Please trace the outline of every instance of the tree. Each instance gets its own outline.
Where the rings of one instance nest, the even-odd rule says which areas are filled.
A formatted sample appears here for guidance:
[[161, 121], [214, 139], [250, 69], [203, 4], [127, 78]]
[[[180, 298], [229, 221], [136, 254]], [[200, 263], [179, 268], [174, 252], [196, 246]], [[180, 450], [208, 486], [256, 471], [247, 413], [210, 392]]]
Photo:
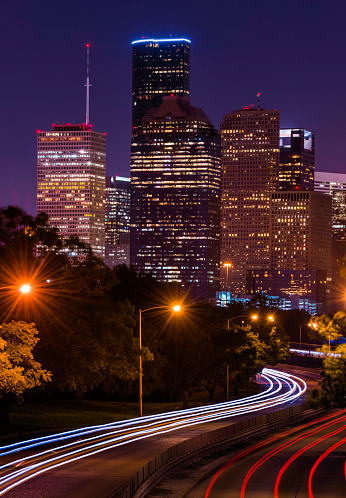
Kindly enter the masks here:
[[51, 380], [51, 373], [42, 368], [41, 364], [34, 359], [33, 350], [39, 339], [36, 335], [39, 335], [34, 323], [18, 322], [12, 321], [9, 323], [4, 323], [0, 328], [0, 423], [3, 425], [9, 425], [9, 403], [13, 398], [22, 399], [24, 392]]
[[[312, 318], [312, 326], [311, 336], [325, 343], [320, 349], [325, 355], [323, 362], [322, 380], [320, 384], [321, 390], [315, 390], [309, 400], [313, 406], [322, 406], [326, 408], [335, 407], [346, 408], [346, 344], [343, 342], [346, 337], [346, 313], [343, 311], [338, 311], [333, 316], [325, 315]], [[330, 343], [334, 342], [333, 354], [330, 354]]]

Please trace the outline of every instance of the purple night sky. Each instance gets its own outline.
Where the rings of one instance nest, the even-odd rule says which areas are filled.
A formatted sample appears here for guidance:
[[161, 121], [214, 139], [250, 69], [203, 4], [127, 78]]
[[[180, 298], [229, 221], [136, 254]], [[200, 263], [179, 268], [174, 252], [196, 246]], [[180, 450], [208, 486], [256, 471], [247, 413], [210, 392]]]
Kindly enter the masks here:
[[85, 93], [86, 59], [85, 44], [90, 42], [90, 62], [91, 84], [90, 120], [95, 131], [107, 132], [107, 174], [130, 175], [131, 96], [131, 41], [146, 35], [158, 36], [181, 35], [191, 40], [191, 104], [202, 108], [218, 128], [224, 114], [256, 102], [256, 93], [261, 91], [261, 104], [264, 108], [281, 110], [281, 127], [302, 127], [316, 131], [316, 170], [346, 173], [345, 155], [346, 75], [345, 63], [346, 3], [342, 0], [292, 0], [288, 1], [218, 0], [161, 1], [71, 0], [50, 1], [44, 0], [1, 0], [0, 5], [1, 75], [0, 80], [1, 160], [0, 206], [18, 205], [31, 214], [36, 213], [36, 129], [50, 130], [52, 123], [80, 123], [85, 121]]

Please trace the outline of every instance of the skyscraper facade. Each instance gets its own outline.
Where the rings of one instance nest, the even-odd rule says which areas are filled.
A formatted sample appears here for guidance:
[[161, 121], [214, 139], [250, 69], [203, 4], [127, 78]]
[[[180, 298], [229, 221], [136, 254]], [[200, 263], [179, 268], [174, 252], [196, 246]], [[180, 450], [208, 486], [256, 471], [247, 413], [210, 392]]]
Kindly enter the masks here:
[[130, 190], [131, 182], [130, 178], [118, 176], [106, 176], [105, 207], [105, 261], [108, 266], [112, 267], [121, 264], [125, 264], [129, 267], [130, 255]]
[[323, 193], [331, 199], [332, 205], [332, 224], [333, 242], [332, 255], [333, 269], [332, 274], [331, 297], [332, 309], [343, 309], [345, 302], [345, 283], [344, 278], [340, 272], [344, 270], [346, 251], [346, 174], [327, 172], [315, 172], [315, 191]]
[[332, 243], [331, 220], [331, 198], [325, 195], [311, 191], [293, 190], [295, 191], [278, 191], [271, 194], [270, 225], [270, 264], [268, 270], [261, 268], [247, 271], [247, 292], [251, 294], [260, 292], [271, 298], [281, 299], [280, 306], [289, 309], [295, 308], [304, 309], [310, 313], [326, 312], [328, 308], [328, 284], [331, 280], [332, 274]]
[[280, 129], [280, 153], [279, 176], [279, 182], [278, 186], [279, 190], [291, 190], [295, 189], [308, 190], [314, 190], [315, 147], [315, 133], [301, 128], [296, 128], [292, 129]]
[[313, 191], [280, 191], [272, 194], [271, 201], [270, 246], [270, 269], [275, 270], [289, 269], [294, 270], [324, 270], [329, 278], [331, 277], [332, 261], [332, 231], [331, 227], [332, 205], [330, 197]]
[[57, 228], [62, 237], [66, 238], [76, 235], [83, 241], [89, 244], [96, 255], [103, 258], [105, 253], [105, 179], [106, 157], [106, 138], [105, 134], [92, 131], [92, 124], [71, 124], [57, 125], [53, 124], [53, 131], [38, 131], [37, 136], [37, 212], [46, 212], [49, 216], [49, 223]]
[[326, 172], [315, 172], [314, 188], [316, 192], [324, 193], [332, 198], [332, 226], [333, 234], [337, 240], [342, 240], [346, 241], [346, 174]]
[[246, 269], [269, 268], [270, 197], [271, 193], [275, 191], [277, 182], [279, 161], [279, 145], [280, 113], [276, 110], [267, 110], [260, 108], [245, 108], [225, 115], [221, 127], [222, 167], [221, 235], [221, 288], [237, 295], [245, 293], [246, 285]]
[[219, 284], [219, 268], [220, 254], [219, 250], [220, 196], [220, 137], [201, 108], [191, 106], [189, 98], [174, 96], [164, 97], [160, 107], [152, 107], [142, 120], [141, 134], [137, 138], [132, 140], [131, 159], [131, 263], [136, 265], [139, 271], [150, 272], [161, 281], [179, 281], [196, 297], [214, 298]]
[[138, 134], [141, 124], [141, 120], [146, 113], [152, 106], [157, 107], [161, 105], [163, 96], [168, 96], [171, 94], [190, 97], [190, 40], [182, 38], [175, 38], [174, 37], [157, 39], [145, 38], [132, 42], [133, 53], [132, 80], [132, 119], [133, 135]]

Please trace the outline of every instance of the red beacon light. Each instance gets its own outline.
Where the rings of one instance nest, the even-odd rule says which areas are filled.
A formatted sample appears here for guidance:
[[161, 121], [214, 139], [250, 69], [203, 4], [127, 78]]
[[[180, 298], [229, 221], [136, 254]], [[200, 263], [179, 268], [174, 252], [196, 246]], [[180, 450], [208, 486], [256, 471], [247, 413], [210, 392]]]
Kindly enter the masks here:
[[89, 42], [88, 44], [87, 42], [86, 47], [89, 48], [90, 46]]

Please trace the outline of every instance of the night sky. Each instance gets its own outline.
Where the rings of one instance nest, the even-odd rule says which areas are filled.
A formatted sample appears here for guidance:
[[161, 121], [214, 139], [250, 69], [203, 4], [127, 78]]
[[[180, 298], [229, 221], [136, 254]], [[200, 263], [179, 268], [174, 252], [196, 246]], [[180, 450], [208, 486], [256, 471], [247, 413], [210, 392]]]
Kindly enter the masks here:
[[36, 213], [36, 129], [51, 130], [51, 123], [80, 123], [85, 121], [86, 43], [90, 43], [90, 63], [91, 85], [90, 118], [94, 131], [107, 132], [107, 174], [130, 176], [131, 93], [131, 41], [146, 35], [156, 36], [181, 35], [191, 40], [191, 104], [203, 108], [217, 129], [224, 114], [257, 102], [256, 93], [261, 91], [261, 107], [281, 110], [281, 127], [302, 127], [316, 131], [316, 170], [346, 173], [345, 155], [346, 129], [346, 70], [345, 66], [346, 30], [346, 1], [281, 0], [256, 2], [251, 0], [206, 1], [202, 0], [147, 1], [31, 0], [0, 0], [0, 68], [1, 163], [0, 206], [18, 205], [31, 214]]

